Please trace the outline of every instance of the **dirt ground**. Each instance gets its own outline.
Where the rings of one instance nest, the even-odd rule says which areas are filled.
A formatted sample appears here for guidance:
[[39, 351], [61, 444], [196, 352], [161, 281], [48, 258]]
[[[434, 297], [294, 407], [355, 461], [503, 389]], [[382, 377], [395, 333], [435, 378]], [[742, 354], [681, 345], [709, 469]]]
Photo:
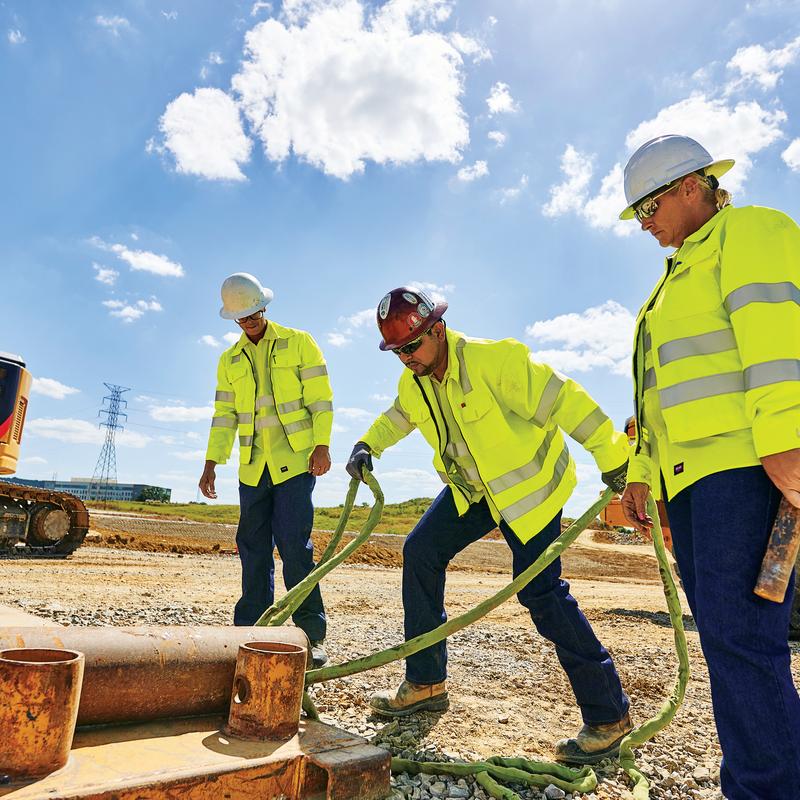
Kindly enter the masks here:
[[[230, 624], [241, 573], [234, 549], [234, 526], [214, 526], [92, 515], [91, 539], [69, 559], [0, 561], [0, 602], [67, 624]], [[497, 755], [551, 760], [554, 742], [580, 728], [579, 712], [551, 644], [538, 636], [525, 610], [513, 599], [449, 639], [450, 711], [441, 715], [425, 714], [404, 732], [410, 753], [424, 747], [469, 760]], [[655, 714], [673, 689], [677, 665], [673, 637], [652, 546], [616, 544], [602, 534], [586, 530], [563, 557], [563, 573], [598, 636], [612, 654], [625, 687], [633, 702], [633, 718], [639, 724]], [[329, 622], [327, 648], [332, 663], [339, 663], [399, 644], [403, 640], [400, 577], [402, 537], [378, 534], [350, 562], [335, 569], [321, 584]], [[654, 781], [652, 796], [710, 798], [717, 789], [720, 752], [714, 729], [706, 667], [691, 617], [684, 614], [692, 673], [683, 705], [670, 726], [636, 754]], [[401, 662], [313, 688], [313, 694], [324, 719], [368, 738], [378, 737], [386, 721], [371, 715], [367, 704], [371, 692], [398, 684], [403, 675]], [[503, 541], [482, 540], [460, 554], [448, 576], [446, 603], [450, 617], [458, 616], [501, 589], [511, 580], [510, 553]], [[595, 794], [627, 800], [629, 788], [612, 767]], [[800, 686], [800, 646], [794, 642], [792, 664], [796, 684]], [[314, 532], [315, 552], [320, 553], [331, 534]]]

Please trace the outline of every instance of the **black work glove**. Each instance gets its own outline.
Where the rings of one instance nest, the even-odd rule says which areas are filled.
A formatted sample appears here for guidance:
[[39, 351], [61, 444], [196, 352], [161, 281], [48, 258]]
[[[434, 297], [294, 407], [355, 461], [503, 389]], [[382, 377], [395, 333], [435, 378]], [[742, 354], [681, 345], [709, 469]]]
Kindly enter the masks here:
[[371, 472], [373, 468], [371, 454], [367, 446], [362, 442], [358, 442], [354, 447], [346, 466], [346, 471], [351, 477], [359, 480], [363, 480], [361, 470], [362, 463]]
[[622, 495], [626, 487], [626, 478], [628, 466], [627, 460], [619, 467], [608, 472], [602, 473], [601, 478], [604, 483], [618, 494]]

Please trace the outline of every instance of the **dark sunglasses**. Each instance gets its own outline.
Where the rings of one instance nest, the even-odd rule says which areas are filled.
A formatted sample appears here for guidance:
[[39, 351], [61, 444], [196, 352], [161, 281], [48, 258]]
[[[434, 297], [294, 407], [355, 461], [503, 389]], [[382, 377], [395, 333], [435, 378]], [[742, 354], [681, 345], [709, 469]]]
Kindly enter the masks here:
[[426, 334], [430, 333], [432, 329], [430, 329], [411, 342], [401, 347], [394, 348], [393, 351], [398, 357], [402, 354], [405, 355], [411, 355], [422, 345], [422, 339]]

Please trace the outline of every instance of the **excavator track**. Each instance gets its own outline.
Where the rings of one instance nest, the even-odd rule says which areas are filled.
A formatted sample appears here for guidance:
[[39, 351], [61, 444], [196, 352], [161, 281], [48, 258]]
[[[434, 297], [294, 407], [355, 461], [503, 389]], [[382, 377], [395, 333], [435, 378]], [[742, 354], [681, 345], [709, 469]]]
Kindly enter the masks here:
[[[53, 492], [22, 485], [2, 482], [0, 486], [0, 502], [9, 501], [21, 508], [34, 512], [31, 516], [36, 517], [36, 510], [43, 510], [52, 515], [53, 511], [62, 511], [66, 516], [67, 529], [64, 533], [51, 541], [27, 541], [17, 544], [11, 539], [0, 538], [0, 559], [29, 558], [66, 558], [82, 544], [89, 529], [89, 514], [83, 502], [73, 494]], [[59, 527], [46, 525], [47, 515], [44, 515], [44, 522], [39, 526], [46, 540], [54, 527], [60, 533]], [[28, 525], [35, 529], [35, 518]], [[27, 539], [33, 538], [30, 528]]]

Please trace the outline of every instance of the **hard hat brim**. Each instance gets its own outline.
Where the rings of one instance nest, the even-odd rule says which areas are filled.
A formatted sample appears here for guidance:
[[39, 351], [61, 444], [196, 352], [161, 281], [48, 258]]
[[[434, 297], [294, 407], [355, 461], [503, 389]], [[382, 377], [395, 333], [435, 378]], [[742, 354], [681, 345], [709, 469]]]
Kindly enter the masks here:
[[432, 328], [434, 324], [440, 320], [448, 307], [448, 303], [443, 301], [436, 304], [434, 309], [425, 321], [426, 325], [422, 330], [415, 330], [403, 341], [396, 343], [388, 344], [382, 339], [379, 343], [379, 349], [382, 351], [391, 351], [403, 346], [418, 338]]
[[220, 315], [223, 319], [232, 320], [240, 319], [248, 316], [265, 307], [270, 303], [274, 296], [273, 291], [265, 287], [263, 290], [263, 298], [260, 302], [248, 309], [235, 312], [230, 312], [226, 310], [224, 306], [220, 309]]
[[[713, 162], [702, 169], [706, 175], [713, 175], [719, 178], [730, 170], [735, 165], [735, 160], [731, 159], [723, 159]], [[641, 201], [646, 196], [657, 192], [662, 187], [658, 187], [654, 189], [650, 188], [643, 194], [632, 201], [619, 215], [619, 219], [624, 220], [634, 219], [635, 215], [634, 209]], [[678, 180], [700, 170], [696, 169], [689, 169], [685, 173], [672, 177], [661, 186]]]

